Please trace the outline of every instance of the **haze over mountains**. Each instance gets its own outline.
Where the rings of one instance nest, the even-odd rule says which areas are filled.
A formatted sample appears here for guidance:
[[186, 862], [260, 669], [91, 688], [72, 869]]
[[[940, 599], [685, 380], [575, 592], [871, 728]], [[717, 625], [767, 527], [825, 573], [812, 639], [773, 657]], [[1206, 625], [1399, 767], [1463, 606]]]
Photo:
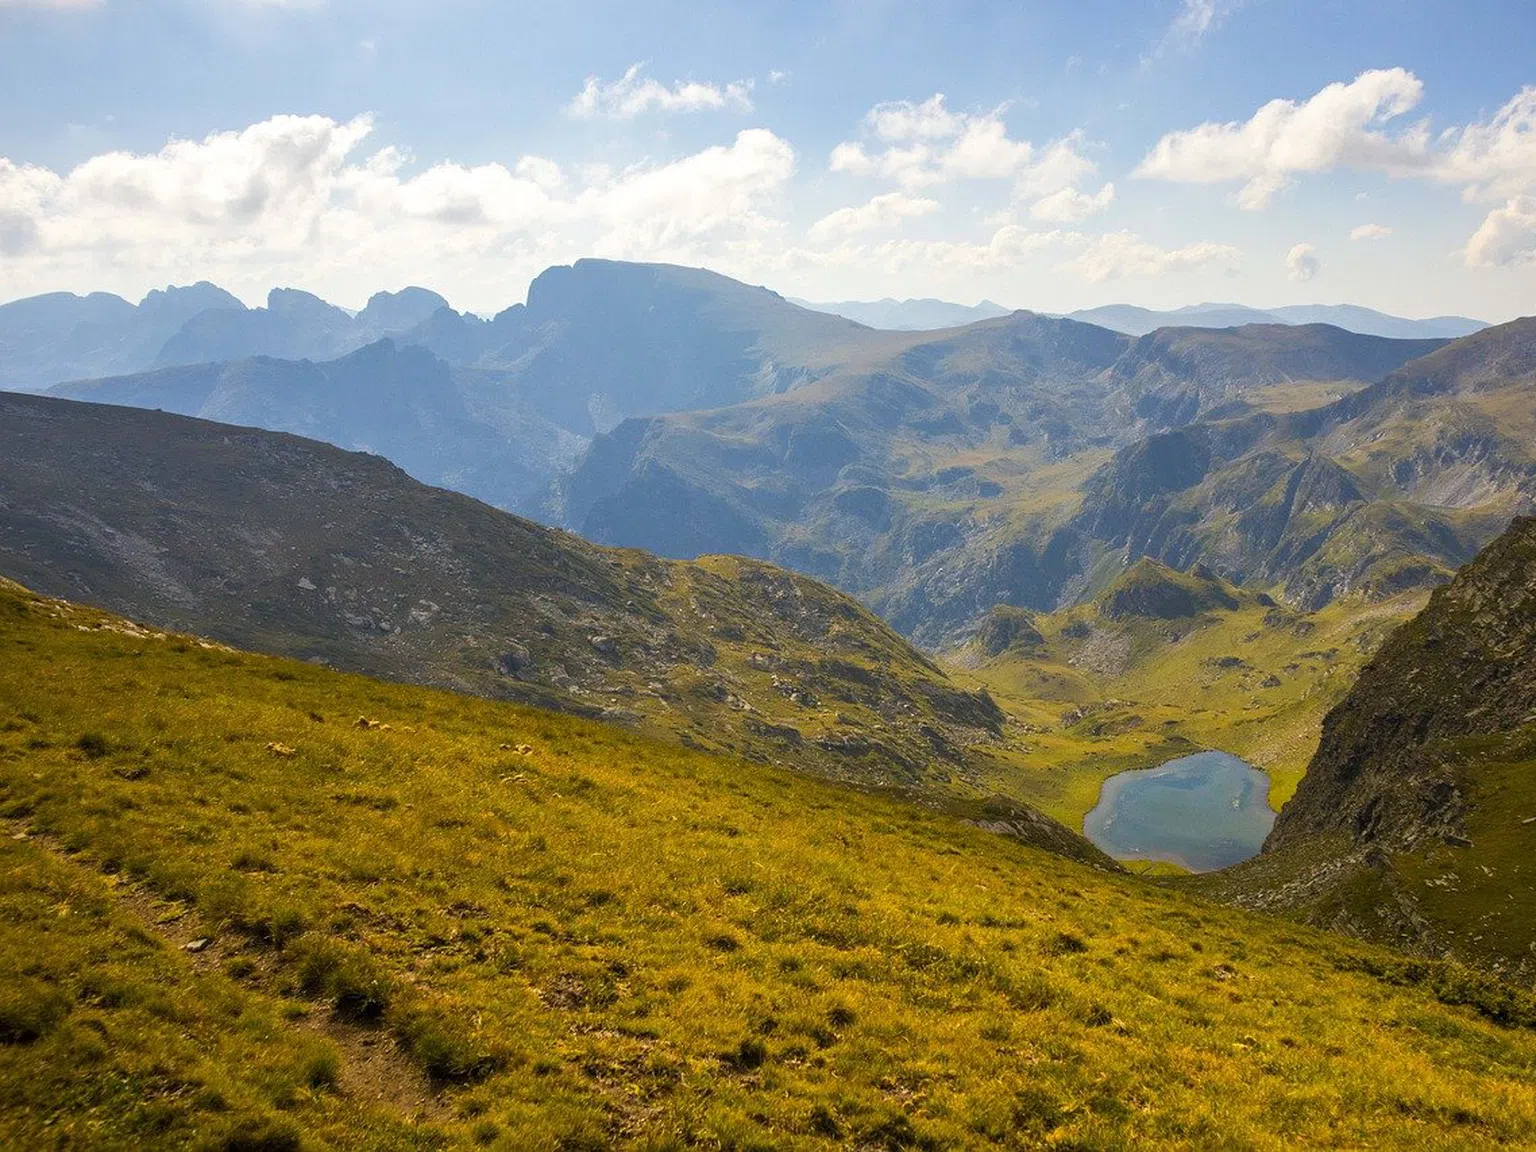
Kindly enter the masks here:
[[[874, 329], [703, 270], [586, 259], [539, 275], [523, 303], [488, 319], [455, 312], [424, 290], [378, 295], [355, 317], [303, 293], [274, 291], [265, 309], [221, 306], [195, 313], [149, 354], [151, 341], [198, 299], [223, 300], [209, 285], [150, 298], [140, 308], [98, 297], [26, 300], [0, 311], [24, 365], [123, 364], [135, 348], [164, 367], [54, 386], [54, 394], [288, 431], [387, 456], [415, 476], [572, 529], [594, 540], [679, 557], [738, 552], [807, 572], [860, 597], [907, 635], [932, 646], [956, 642], [997, 602], [1042, 610], [1073, 603], [1141, 554], [1184, 568], [1200, 560], [1236, 582], [1276, 583], [1311, 608], [1347, 591], [1386, 594], [1439, 582], [1532, 501], [1533, 452], [1518, 415], [1524, 353], [1519, 322], [1457, 341], [1456, 363], [1496, 362], [1471, 390], [1447, 385], [1426, 422], [1408, 412], [1401, 377], [1445, 342], [1364, 335], [1313, 322], [1167, 327], [1136, 337], [1076, 320], [1019, 312], [935, 332]], [[1371, 428], [1369, 450], [1349, 434]]]
[[1292, 305], [1261, 309], [1230, 303], [1206, 303], [1161, 312], [1129, 305], [1108, 305], [1069, 313], [1072, 318], [1098, 324], [1132, 335], [1143, 335], [1163, 327], [1227, 328], [1250, 324], [1328, 324], [1362, 334], [1404, 339], [1453, 338], [1471, 334], [1489, 326], [1482, 321], [1460, 316], [1440, 316], [1412, 320], [1355, 305]]
[[106, 292], [85, 296], [57, 293], [0, 304], [0, 387], [35, 390], [67, 380], [131, 373], [153, 368], [262, 356], [295, 359], [330, 359], [391, 333], [409, 330], [447, 303], [439, 296], [419, 288], [376, 294], [356, 316], [302, 291], [274, 288], [264, 308], [249, 309], [237, 298], [207, 281], [193, 285], [150, 292], [137, 306]]

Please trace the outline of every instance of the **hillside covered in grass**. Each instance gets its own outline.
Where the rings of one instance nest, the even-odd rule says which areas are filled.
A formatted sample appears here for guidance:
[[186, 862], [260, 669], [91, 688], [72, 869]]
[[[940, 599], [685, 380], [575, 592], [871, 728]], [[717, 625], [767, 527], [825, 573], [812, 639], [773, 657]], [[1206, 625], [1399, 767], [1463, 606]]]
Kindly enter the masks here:
[[0, 1145], [15, 1147], [208, 1147], [230, 1149], [965, 1148], [1504, 1147], [1536, 1141], [1536, 1011], [1525, 997], [1444, 965], [1406, 966], [1386, 952], [1079, 865], [914, 806], [768, 767], [711, 756], [570, 716], [366, 679], [153, 630], [5, 585], [0, 590]]

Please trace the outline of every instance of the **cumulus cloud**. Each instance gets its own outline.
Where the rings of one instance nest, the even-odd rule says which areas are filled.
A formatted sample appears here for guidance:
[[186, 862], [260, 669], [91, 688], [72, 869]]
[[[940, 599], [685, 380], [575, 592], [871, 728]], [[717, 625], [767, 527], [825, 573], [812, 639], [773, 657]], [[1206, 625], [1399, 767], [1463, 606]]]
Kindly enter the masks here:
[[1031, 215], [1038, 219], [1064, 223], [1079, 222], [1107, 208], [1114, 202], [1116, 195], [1113, 183], [1106, 183], [1097, 194], [1090, 195], [1073, 187], [1064, 187], [1036, 201], [1030, 208]]
[[1510, 199], [1505, 205], [1490, 212], [1468, 243], [1465, 252], [1466, 263], [1473, 266], [1493, 267], [1536, 262], [1536, 196], [1518, 196]]
[[1199, 242], [1171, 249], [1163, 248], [1130, 231], [1105, 233], [1086, 241], [1084, 252], [1064, 267], [1077, 273], [1091, 284], [1131, 276], [1159, 276], [1171, 273], [1208, 269], [1232, 272], [1241, 264], [1241, 252], [1234, 247], [1210, 242]]
[[1393, 229], [1386, 226], [1375, 224], [1363, 224], [1351, 229], [1350, 236], [1351, 241], [1374, 240], [1384, 239], [1392, 235]]
[[1307, 282], [1315, 278], [1321, 269], [1321, 262], [1313, 245], [1306, 243], [1298, 243], [1291, 248], [1287, 254], [1285, 262], [1289, 278], [1297, 282]]
[[571, 115], [585, 119], [602, 118], [628, 120], [652, 112], [693, 112], [731, 108], [744, 112], [752, 108], [750, 80], [719, 85], [694, 81], [682, 81], [668, 87], [655, 79], [644, 75], [645, 64], [637, 63], [628, 68], [620, 79], [605, 83], [597, 76], [588, 76], [582, 90], [569, 103], [567, 110]]
[[832, 150], [829, 163], [831, 171], [889, 180], [908, 190], [964, 179], [1011, 180], [1015, 207], [1027, 207], [1035, 219], [1059, 223], [1075, 223], [1108, 207], [1116, 199], [1114, 186], [1106, 183], [1096, 194], [1083, 191], [1078, 185], [1096, 171], [1096, 165], [1084, 154], [1081, 134], [1075, 132], [1040, 149], [1029, 141], [1010, 138], [999, 109], [979, 114], [952, 111], [941, 93], [921, 102], [895, 101], [875, 105], [863, 120], [865, 141], [843, 141]]
[[150, 154], [106, 152], [65, 173], [0, 159], [0, 241], [9, 283], [22, 290], [81, 284], [161, 282], [211, 274], [238, 288], [266, 286], [280, 278], [345, 293], [382, 279], [411, 279], [428, 269], [502, 304], [509, 263], [521, 273], [579, 254], [697, 261], [774, 234], [783, 227], [776, 208], [795, 168], [791, 145], [765, 129], [742, 130], [733, 141], [659, 164], [566, 171], [550, 159], [528, 156], [510, 165], [439, 164], [413, 171], [408, 155], [394, 148], [366, 149], [373, 122], [366, 116], [341, 123], [322, 116], [279, 116], [240, 130], [173, 142]]
[[1364, 72], [1352, 82], [1330, 84], [1303, 103], [1282, 99], [1270, 101], [1245, 122], [1209, 123], [1172, 133], [1161, 138], [1137, 169], [1138, 176], [1192, 184], [1242, 183], [1237, 202], [1248, 210], [1262, 209], [1297, 175], [1345, 167], [1402, 173], [1420, 165], [1429, 145], [1427, 129], [1418, 124], [1394, 135], [1383, 129], [1415, 107], [1422, 97], [1423, 83], [1403, 68]]
[[[1365, 72], [1349, 83], [1332, 83], [1305, 101], [1273, 100], [1244, 122], [1209, 123], [1163, 136], [1137, 168], [1137, 176], [1194, 184], [1240, 183], [1237, 200], [1244, 209], [1261, 210], [1298, 175], [1348, 168], [1460, 187], [1467, 203], [1497, 202], [1464, 252], [1469, 264], [1490, 264], [1522, 213], [1516, 202], [1536, 193], [1536, 86], [1525, 87], [1487, 119], [1431, 134], [1426, 121], [1397, 126], [1422, 100], [1423, 83], [1409, 71], [1395, 68]], [[1375, 238], [1377, 233], [1363, 233], [1355, 238]]]
[[808, 231], [813, 239], [824, 239], [896, 227], [905, 219], [937, 213], [941, 205], [934, 199], [912, 197], [897, 191], [873, 197], [863, 205], [838, 209], [815, 222]]
[[957, 113], [948, 109], [942, 93], [920, 103], [897, 101], [878, 104], [864, 118], [864, 128], [875, 147], [872, 152], [863, 142], [845, 141], [833, 148], [829, 163], [832, 171], [888, 179], [908, 189], [933, 185], [956, 179], [1001, 179], [1015, 177], [1029, 162], [1035, 150], [1029, 142], [1011, 139], [998, 111], [981, 114]]

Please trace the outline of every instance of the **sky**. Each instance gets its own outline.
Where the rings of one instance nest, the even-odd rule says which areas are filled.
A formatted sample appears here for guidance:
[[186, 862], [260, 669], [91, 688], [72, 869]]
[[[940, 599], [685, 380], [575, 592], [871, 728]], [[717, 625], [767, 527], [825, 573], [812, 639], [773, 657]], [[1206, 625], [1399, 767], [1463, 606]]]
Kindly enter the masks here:
[[541, 269], [586, 256], [696, 264], [811, 300], [933, 297], [1058, 312], [1119, 301], [1163, 309], [1207, 301], [1361, 304], [1408, 316], [1460, 314], [1497, 322], [1536, 311], [1536, 3], [1524, 0], [868, 0], [531, 4], [509, 0], [0, 0], [0, 301], [48, 291], [113, 291], [135, 299], [151, 288], [209, 278], [255, 304], [275, 285], [302, 288], [355, 308], [376, 291], [420, 283], [465, 309], [489, 313], [520, 300]]

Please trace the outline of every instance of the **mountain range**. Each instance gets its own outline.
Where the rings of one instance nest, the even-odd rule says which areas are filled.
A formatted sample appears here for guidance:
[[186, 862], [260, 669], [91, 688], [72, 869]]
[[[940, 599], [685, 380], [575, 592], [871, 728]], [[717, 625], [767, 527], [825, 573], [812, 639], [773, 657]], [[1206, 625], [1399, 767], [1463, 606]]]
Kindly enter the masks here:
[[273, 289], [264, 308], [252, 309], [226, 291], [204, 281], [194, 285], [151, 291], [137, 306], [115, 295], [57, 293], [0, 304], [0, 387], [38, 390], [63, 381], [138, 372], [153, 368], [262, 356], [296, 359], [329, 359], [354, 350], [389, 333], [410, 330], [446, 304], [439, 295], [410, 287], [398, 293], [378, 292], [356, 316], [308, 294], [291, 289]]
[[[1356, 305], [1292, 305], [1261, 309], [1233, 303], [1205, 303], [1168, 310], [1155, 310], [1127, 304], [1111, 304], [1062, 314], [1067, 318], [1091, 323], [1133, 336], [1142, 336], [1164, 327], [1225, 328], [1256, 324], [1327, 324], [1360, 334], [1403, 339], [1457, 338], [1487, 328], [1486, 322], [1460, 316], [1441, 316], [1418, 319], [1403, 318]], [[843, 316], [874, 328], [893, 330], [932, 330], [961, 326], [1007, 314], [1010, 310], [987, 299], [971, 307], [935, 299], [820, 302], [791, 298], [792, 302], [807, 308]]]
[[1403, 339], [1454, 338], [1469, 335], [1488, 326], [1484, 321], [1454, 315], [1412, 319], [1395, 316], [1357, 305], [1291, 305], [1262, 309], [1229, 303], [1205, 303], [1161, 311], [1121, 304], [1109, 305], [1068, 313], [1071, 318], [1094, 323], [1132, 335], [1143, 335], [1164, 327], [1228, 328], [1251, 324], [1328, 324], [1361, 334]]

